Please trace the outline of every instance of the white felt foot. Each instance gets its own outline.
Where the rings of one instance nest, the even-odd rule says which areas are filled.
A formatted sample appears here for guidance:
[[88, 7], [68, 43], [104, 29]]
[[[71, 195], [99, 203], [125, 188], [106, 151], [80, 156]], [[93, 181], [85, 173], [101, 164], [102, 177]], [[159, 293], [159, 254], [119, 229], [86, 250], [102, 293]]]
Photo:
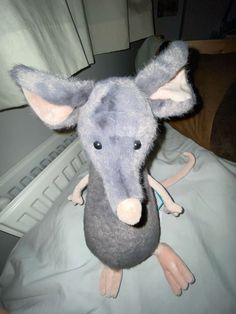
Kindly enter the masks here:
[[123, 270], [114, 270], [108, 267], [109, 266], [104, 266], [104, 267], [101, 274], [100, 281], [100, 294], [104, 296], [109, 297], [116, 298], [118, 294], [120, 286], [122, 279]]
[[194, 283], [195, 280], [193, 275], [181, 258], [175, 253], [173, 249], [166, 244], [162, 243], [158, 247], [154, 254], [158, 259], [161, 265], [164, 272], [166, 278], [171, 288], [175, 295], [180, 296], [183, 290], [186, 290], [190, 284]]

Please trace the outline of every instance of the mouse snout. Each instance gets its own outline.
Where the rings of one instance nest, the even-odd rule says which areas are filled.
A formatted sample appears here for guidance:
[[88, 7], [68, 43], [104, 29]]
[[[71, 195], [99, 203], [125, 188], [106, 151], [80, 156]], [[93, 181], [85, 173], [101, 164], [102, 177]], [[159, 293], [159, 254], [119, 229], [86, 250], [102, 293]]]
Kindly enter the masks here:
[[118, 204], [117, 211], [117, 215], [120, 220], [125, 223], [130, 225], [134, 225], [138, 223], [140, 220], [142, 212], [142, 206], [140, 200], [139, 200], [135, 198], [129, 198], [122, 201]]

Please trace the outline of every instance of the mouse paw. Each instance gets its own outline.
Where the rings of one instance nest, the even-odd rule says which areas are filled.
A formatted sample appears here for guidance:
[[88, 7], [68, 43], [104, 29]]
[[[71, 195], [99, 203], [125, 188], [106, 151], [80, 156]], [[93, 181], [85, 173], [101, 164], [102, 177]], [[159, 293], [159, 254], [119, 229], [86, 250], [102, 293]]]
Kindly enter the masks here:
[[114, 298], [116, 298], [118, 294], [122, 278], [123, 271], [121, 270], [114, 270], [108, 267], [109, 266], [104, 266], [104, 267], [101, 274], [100, 281], [100, 294], [103, 296]]
[[165, 276], [171, 288], [175, 295], [180, 296], [182, 293], [182, 291], [188, 289], [189, 285], [195, 282], [195, 280], [193, 275], [181, 258], [175, 253], [173, 249], [166, 244], [162, 243], [158, 247], [154, 253], [157, 257], [162, 267]]
[[178, 216], [182, 213], [183, 213], [183, 208], [179, 205], [173, 202], [174, 203], [169, 204], [165, 204], [164, 211], [164, 212], [168, 214], [172, 214], [177, 217]]
[[76, 204], [83, 205], [84, 203], [84, 201], [81, 195], [76, 195], [72, 194], [70, 195], [69, 195], [67, 199], [70, 201], [72, 201], [74, 205], [78, 205]]

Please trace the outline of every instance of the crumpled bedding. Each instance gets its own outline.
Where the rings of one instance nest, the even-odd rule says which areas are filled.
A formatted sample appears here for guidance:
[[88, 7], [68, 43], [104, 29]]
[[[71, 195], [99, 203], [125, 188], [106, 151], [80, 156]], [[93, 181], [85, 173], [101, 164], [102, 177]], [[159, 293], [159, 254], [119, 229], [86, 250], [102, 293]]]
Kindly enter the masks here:
[[175, 201], [183, 206], [185, 210], [184, 214], [177, 218], [163, 213], [161, 225], [162, 229], [161, 241], [166, 242], [173, 247], [183, 259], [194, 274], [196, 279], [195, 283], [179, 297], [173, 295], [163, 274], [160, 265], [155, 257], [151, 257], [143, 263], [132, 269], [124, 271], [123, 280], [119, 295], [116, 299], [105, 298], [99, 295], [98, 287], [101, 264], [90, 252], [85, 244], [83, 230], [83, 208], [79, 206], [74, 206], [66, 200], [61, 207], [50, 211], [45, 219], [41, 222], [20, 240], [8, 259], [0, 280], [1, 300], [11, 314], [40, 314], [44, 313], [57, 314], [83, 314], [87, 313], [106, 314], [134, 313], [139, 314], [169, 314], [173, 311], [177, 314], [236, 313], [236, 188], [236, 167], [234, 163], [221, 159], [180, 134], [168, 125], [166, 125], [166, 136], [156, 157], [153, 161], [150, 172], [156, 179], [161, 180], [172, 175], [185, 164], [185, 160], [180, 154], [185, 151], [190, 151], [195, 154], [197, 161], [193, 170], [183, 179], [173, 186], [169, 190]]

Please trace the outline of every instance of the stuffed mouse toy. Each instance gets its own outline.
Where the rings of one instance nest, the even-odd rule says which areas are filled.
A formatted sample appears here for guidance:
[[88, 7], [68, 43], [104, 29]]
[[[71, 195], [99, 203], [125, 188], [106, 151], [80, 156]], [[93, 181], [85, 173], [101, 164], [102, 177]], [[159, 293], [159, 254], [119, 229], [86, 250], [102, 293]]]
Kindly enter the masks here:
[[[146, 166], [146, 160], [157, 134], [158, 119], [168, 118], [182, 115], [192, 109], [195, 101], [195, 96], [186, 76], [185, 66], [188, 58], [188, 50], [184, 42], [173, 42], [155, 59], [146, 66], [134, 77], [115, 77], [96, 82], [61, 78], [21, 65], [15, 66], [11, 72], [12, 77], [22, 89], [29, 104], [42, 121], [51, 128], [55, 129], [68, 128], [77, 124], [77, 128], [81, 142], [90, 160], [89, 178], [85, 177], [70, 198], [76, 202], [76, 197], [81, 198], [81, 190], [88, 184], [86, 202], [84, 214], [84, 231], [87, 245], [92, 252], [104, 265], [100, 281], [100, 290], [103, 295], [115, 297], [118, 292], [122, 277], [122, 269], [131, 268], [143, 262], [152, 255], [157, 255], [167, 279], [175, 294], [179, 295], [193, 280], [193, 276], [183, 261], [167, 244], [159, 243], [160, 235], [159, 213], [156, 209], [156, 202], [153, 191], [153, 187], [164, 195], [168, 211], [176, 215], [182, 212], [181, 207], [172, 202], [171, 198], [165, 194], [164, 188], [149, 175]], [[193, 164], [193, 156], [188, 154], [189, 161], [186, 173], [190, 170]]]

